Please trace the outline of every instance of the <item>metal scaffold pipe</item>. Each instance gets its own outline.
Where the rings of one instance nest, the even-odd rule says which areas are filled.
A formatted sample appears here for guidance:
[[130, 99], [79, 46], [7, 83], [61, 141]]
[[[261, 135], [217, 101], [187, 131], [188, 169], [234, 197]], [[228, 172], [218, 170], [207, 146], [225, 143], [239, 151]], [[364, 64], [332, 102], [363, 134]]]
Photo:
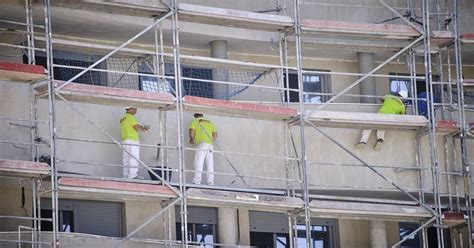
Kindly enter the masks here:
[[424, 36], [424, 56], [425, 82], [427, 93], [427, 98], [429, 122], [429, 138], [430, 158], [432, 169], [432, 178], [433, 188], [434, 206], [436, 213], [436, 221], [437, 243], [439, 248], [444, 248], [444, 238], [442, 226], [443, 220], [442, 221], [441, 198], [439, 192], [440, 191], [439, 184], [439, 166], [437, 154], [436, 139], [436, 122], [434, 104], [434, 92], [432, 83], [433, 79], [432, 73], [431, 46], [430, 33], [431, 35], [430, 23], [429, 0], [423, 0], [423, 24], [424, 30], [427, 35]]
[[464, 96], [464, 83], [461, 50], [461, 44], [459, 30], [459, 4], [458, 0], [454, 0], [454, 35], [456, 75], [457, 102], [460, 130], [459, 136], [460, 140], [461, 166], [462, 165], [465, 206], [468, 212], [469, 219], [468, 220], [468, 228], [469, 232], [468, 234], [469, 246], [472, 247], [473, 245], [472, 237], [473, 229], [472, 223], [473, 219], [473, 212], [470, 191], [471, 178], [470, 169], [470, 164], [468, 160], [468, 154], [466, 137], [468, 132], [466, 124]]
[[180, 203], [181, 227], [182, 247], [188, 247], [188, 243], [187, 210], [187, 197], [185, 185], [186, 183], [185, 162], [184, 157], [184, 150], [183, 119], [183, 91], [181, 74], [180, 55], [179, 27], [178, 16], [178, 0], [174, 0], [171, 2], [172, 22], [173, 54], [174, 75], [175, 79], [176, 99], [176, 107], [177, 135], [177, 139], [179, 171], [180, 193], [183, 195], [182, 199]]
[[[305, 222], [306, 244], [306, 248], [312, 248], [311, 235], [311, 223], [310, 200], [309, 195], [308, 172], [308, 165], [306, 156], [305, 139], [305, 122], [301, 120], [300, 125], [300, 136], [301, 140], [300, 149], [300, 165], [303, 171], [303, 188], [304, 212]], [[300, 7], [300, 0], [294, 0], [295, 21], [294, 25], [295, 31], [296, 55], [297, 73], [298, 82], [299, 104], [299, 109], [301, 114], [301, 118], [304, 118], [304, 95], [303, 78], [302, 51], [301, 30]]]
[[52, 226], [53, 248], [59, 247], [58, 225], [59, 223], [58, 198], [57, 170], [56, 147], [56, 128], [55, 97], [52, 93], [54, 89], [54, 83], [53, 56], [53, 50], [51, 41], [52, 37], [51, 22], [51, 9], [50, 0], [44, 0], [45, 37], [46, 43], [47, 68], [48, 72], [47, 76], [48, 88], [48, 101], [49, 129], [50, 147], [51, 169], [50, 173], [51, 179]]

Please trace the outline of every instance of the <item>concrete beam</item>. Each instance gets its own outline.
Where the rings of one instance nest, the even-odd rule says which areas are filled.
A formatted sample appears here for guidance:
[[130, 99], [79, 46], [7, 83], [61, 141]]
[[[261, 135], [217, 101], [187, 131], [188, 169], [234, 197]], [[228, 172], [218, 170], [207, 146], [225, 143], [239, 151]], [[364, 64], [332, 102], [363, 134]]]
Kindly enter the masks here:
[[178, 8], [181, 19], [185, 21], [210, 24], [215, 25], [236, 27], [252, 29], [276, 31], [292, 26], [294, 22], [292, 18], [285, 16], [276, 15], [235, 10], [218, 8], [206, 6], [181, 3]]
[[359, 219], [374, 220], [372, 219], [383, 220], [395, 220], [402, 221], [400, 220], [412, 221], [424, 219], [432, 217], [431, 213], [422, 207], [416, 206], [410, 206], [386, 204], [363, 203], [317, 200], [313, 200], [310, 204], [311, 211], [314, 217], [319, 217], [336, 218]]
[[461, 42], [464, 44], [474, 44], [474, 33], [466, 33], [461, 36]]
[[26, 161], [16, 160], [8, 160], [2, 159], [4, 160], [0, 160], [0, 175], [4, 176], [13, 177], [37, 177], [49, 174], [50, 170], [50, 166], [48, 164], [44, 163]]
[[322, 33], [350, 34], [353, 35], [364, 36], [369, 39], [372, 37], [383, 37], [389, 39], [410, 39], [421, 35], [418, 31], [409, 25], [389, 24], [358, 23], [340, 21], [318, 20], [302, 20], [302, 31], [304, 32], [317, 34]]
[[428, 126], [428, 121], [425, 117], [416, 115], [399, 115], [387, 114], [371, 113], [351, 112], [329, 111], [308, 111], [307, 115], [307, 120], [318, 125], [318, 126], [360, 129], [410, 129], [415, 130]]
[[190, 204], [204, 206], [227, 206], [231, 205], [235, 207], [239, 207], [256, 210], [284, 212], [303, 207], [302, 199], [283, 196], [279, 196], [264, 194], [247, 193], [226, 191], [198, 189], [191, 188], [187, 192], [188, 200]]
[[[154, 109], [174, 104], [174, 99], [171, 94], [163, 93], [149, 92], [120, 88], [74, 83], [70, 83], [60, 90], [60, 94], [68, 100], [76, 102], [96, 103], [97, 104], [117, 106], [134, 106], [140, 108], [147, 108]], [[37, 96], [43, 97], [47, 96], [47, 85], [45, 84], [34, 88], [37, 92]], [[65, 82], [59, 82], [59, 86]]]
[[58, 180], [59, 189], [61, 198], [76, 199], [90, 199], [120, 201], [133, 200], [156, 201], [157, 198], [165, 200], [167, 199], [174, 198], [177, 196], [171, 189], [165, 186], [152, 184], [136, 183], [115, 181], [94, 179], [74, 178], [63, 177]]
[[186, 96], [184, 99], [185, 110], [192, 112], [200, 112], [213, 115], [230, 116], [243, 118], [247, 118], [271, 120], [285, 120], [290, 119], [298, 114], [297, 110], [292, 108], [280, 107], [244, 102], [239, 102], [227, 100], [212, 99], [190, 96]]
[[46, 79], [46, 71], [44, 67], [35, 65], [23, 64], [0, 61], [0, 80], [12, 81], [17, 82], [22, 82], [33, 83], [42, 80]]

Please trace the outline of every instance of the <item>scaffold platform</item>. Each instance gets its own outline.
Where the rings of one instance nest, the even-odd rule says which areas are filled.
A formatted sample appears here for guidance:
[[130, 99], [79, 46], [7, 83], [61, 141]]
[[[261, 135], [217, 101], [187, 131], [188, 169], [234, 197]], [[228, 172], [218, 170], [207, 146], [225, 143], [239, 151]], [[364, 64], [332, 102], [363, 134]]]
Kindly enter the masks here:
[[190, 22], [232, 27], [251, 29], [274, 31], [282, 30], [287, 27], [291, 27], [294, 23], [293, 19], [289, 17], [263, 13], [258, 13], [247, 11], [225, 9], [199, 5], [182, 3], [178, 5], [178, 11], [181, 20]]
[[357, 129], [394, 129], [417, 130], [428, 125], [428, 121], [425, 117], [417, 115], [398, 115], [390, 114], [370, 113], [352, 112], [330, 111], [321, 111], [307, 111], [306, 116], [306, 120], [311, 122], [318, 126], [325, 127], [350, 128]]
[[298, 111], [296, 109], [284, 107], [272, 106], [262, 104], [243, 102], [228, 100], [214, 99], [191, 96], [184, 96], [184, 110], [190, 112], [199, 112], [214, 115], [256, 119], [265, 120], [288, 120], [298, 115]]
[[124, 201], [128, 200], [149, 201], [164, 200], [178, 197], [169, 187], [153, 184], [129, 182], [83, 178], [67, 177], [62, 177], [58, 179], [59, 195], [61, 198], [68, 199], [90, 199], [114, 201]]
[[46, 79], [47, 77], [45, 68], [41, 66], [25, 64], [15, 63], [0, 61], [0, 80], [19, 82], [26, 83], [34, 83]]
[[213, 207], [218, 206], [229, 206], [230, 204], [235, 207], [242, 207], [254, 210], [270, 211], [285, 212], [304, 207], [304, 202], [299, 198], [258, 193], [237, 192], [205, 189], [191, 188], [187, 190], [187, 196], [188, 202], [194, 205], [207, 206]]
[[50, 167], [48, 164], [40, 162], [35, 162], [18, 160], [14, 160], [0, 159], [0, 175], [5, 177], [26, 178], [34, 178], [44, 176], [50, 174]]
[[[168, 106], [175, 103], [173, 96], [167, 93], [162, 93], [148, 92], [137, 90], [93, 85], [74, 83], [69, 83], [60, 89], [59, 93], [66, 99], [70, 101], [77, 102], [91, 103], [116, 106], [133, 106], [139, 108], [145, 108], [154, 109]], [[47, 96], [48, 93], [47, 84], [35, 88], [38, 96]], [[62, 85], [65, 82], [58, 82], [58, 86]]]
[[470, 45], [474, 45], [474, 33], [466, 33], [461, 36], [461, 41], [463, 44]]
[[316, 217], [333, 218], [364, 219], [374, 219], [400, 221], [412, 221], [426, 219], [432, 217], [432, 213], [424, 208], [419, 206], [396, 205], [392, 204], [360, 203], [362, 202], [345, 202], [321, 200], [314, 200], [310, 202], [310, 208], [312, 215]]

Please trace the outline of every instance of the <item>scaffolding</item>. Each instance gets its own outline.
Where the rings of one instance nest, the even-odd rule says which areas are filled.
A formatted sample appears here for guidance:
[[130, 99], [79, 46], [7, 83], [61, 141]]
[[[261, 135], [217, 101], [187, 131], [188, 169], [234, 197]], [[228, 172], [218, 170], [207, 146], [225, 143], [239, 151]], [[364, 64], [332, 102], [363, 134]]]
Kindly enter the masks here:
[[[33, 227], [18, 226], [18, 240], [0, 240], [6, 242], [30, 244], [34, 247], [59, 246], [61, 233], [58, 226], [58, 199], [61, 194], [73, 194], [82, 199], [98, 198], [114, 200], [151, 200], [161, 203], [161, 209], [142, 224], [115, 243], [115, 248], [126, 242], [141, 242], [184, 247], [203, 244], [188, 240], [188, 204], [206, 206], [241, 206], [251, 209], [284, 213], [288, 215], [289, 247], [297, 247], [297, 219], [304, 219], [307, 248], [311, 248], [311, 216], [362, 218], [378, 218], [417, 221], [421, 226], [391, 247], [396, 247], [420, 231], [424, 247], [428, 246], [427, 227], [436, 227], [438, 247], [445, 247], [444, 229], [448, 228], [462, 240], [461, 228], [467, 228], [472, 235], [472, 213], [467, 139], [471, 137], [471, 129], [465, 117], [464, 89], [472, 82], [463, 79], [461, 50], [471, 37], [459, 33], [458, 1], [434, 4], [426, 0], [418, 7], [408, 0], [406, 6], [390, 6], [382, 0], [376, 7], [391, 12], [402, 24], [361, 24], [337, 21], [302, 20], [302, 5], [349, 7], [341, 4], [303, 2], [295, 0], [291, 3], [294, 13], [279, 15], [220, 9], [189, 4], [180, 4], [175, 0], [153, 11], [152, 23], [123, 43], [103, 43], [55, 38], [51, 26], [51, 0], [44, 0], [44, 25], [33, 24], [32, 1], [26, 1], [26, 24], [3, 20], [8, 25], [25, 25], [26, 45], [0, 43], [0, 45], [25, 49], [29, 67], [13, 68], [5, 64], [0, 67], [2, 77], [10, 81], [27, 81], [30, 85], [30, 120], [21, 120], [31, 127], [30, 142], [21, 144], [31, 146], [31, 162], [0, 160], [2, 176], [32, 178], [33, 212]], [[212, 174], [230, 178], [227, 186], [202, 186], [188, 184], [187, 176], [195, 171], [186, 168], [185, 154], [198, 150], [186, 146], [184, 115], [188, 112], [200, 112], [211, 115], [273, 122], [280, 126], [285, 142], [284, 155], [223, 150], [216, 142], [214, 153], [221, 156], [232, 173], [216, 172]], [[186, 55], [181, 52], [179, 25], [181, 21], [280, 33], [279, 40], [275, 45], [280, 65]], [[412, 94], [409, 98], [413, 103], [413, 113], [417, 115], [420, 102], [428, 105], [427, 118], [415, 115], [398, 117], [324, 110], [341, 97], [374, 99], [382, 96], [349, 93], [352, 89], [372, 77], [388, 77], [377, 72], [388, 64], [404, 56], [411, 75], [396, 77], [409, 80]], [[158, 144], [139, 144], [142, 148], [157, 149], [161, 173], [126, 150], [123, 144], [75, 103], [92, 103], [108, 106], [134, 106], [158, 113], [160, 139]], [[331, 185], [310, 183], [310, 167], [322, 165], [359, 167], [368, 169], [379, 179], [409, 199], [408, 204], [394, 204], [389, 200], [361, 202], [343, 197], [335, 199], [314, 195], [311, 190], [320, 187], [335, 188]], [[413, 166], [377, 166], [366, 161], [345, 144], [329, 134], [326, 128], [408, 130], [415, 133], [413, 142], [417, 152]], [[59, 142], [111, 145], [117, 146], [139, 162], [140, 166], [160, 181], [155, 181], [67, 174], [58, 171], [58, 164], [76, 164], [122, 168], [119, 164], [73, 160], [58, 155]], [[307, 49], [322, 47], [360, 51], [378, 51], [395, 50], [388, 58], [367, 73], [312, 71], [303, 69]], [[312, 129], [355, 160], [358, 164], [323, 163], [309, 159], [307, 138]], [[63, 136], [59, 130], [59, 102], [105, 137], [107, 141]], [[305, 92], [303, 77], [312, 74], [344, 75], [358, 78], [337, 93], [323, 93]], [[241, 173], [236, 157], [276, 160], [285, 177]], [[55, 46], [66, 49], [86, 49], [102, 56], [82, 64], [61, 64], [54, 60]], [[132, 237], [153, 221], [164, 215], [165, 240], [144, 240]], [[407, 188], [385, 174], [386, 169], [414, 170], [417, 174], [417, 188]], [[182, 241], [172, 240], [171, 208], [180, 205]], [[245, 102], [239, 101], [238, 96], [243, 91], [270, 95], [278, 104], [272, 104], [258, 98]], [[131, 76], [151, 78], [153, 90], [149, 93], [126, 79]], [[39, 215], [41, 197], [51, 198], [52, 218], [47, 220]], [[48, 121], [38, 121], [37, 99], [48, 99]], [[429, 166], [424, 166], [422, 160], [421, 138], [428, 135], [429, 153]], [[51, 242], [42, 241], [41, 221], [52, 221]], [[49, 147], [50, 166], [39, 162], [38, 146]], [[327, 99], [313, 108], [307, 108], [304, 98], [310, 94]], [[38, 142], [38, 124], [46, 124], [49, 130], [49, 142]], [[55, 69], [72, 68], [76, 72], [64, 81], [57, 80]], [[437, 139], [443, 137], [445, 172], [440, 166]], [[426, 98], [419, 98], [416, 89], [416, 80], [424, 80], [426, 84]], [[79, 82], [105, 76], [109, 82], [105, 85], [87, 85]], [[45, 54], [47, 73], [42, 72], [35, 60], [37, 52]], [[173, 140], [167, 124], [169, 112], [174, 112], [176, 132]], [[296, 71], [298, 84], [296, 89], [289, 87], [289, 71]], [[134, 43], [145, 36], [152, 37], [153, 46], [141, 46]], [[123, 66], [103, 67], [109, 61], [118, 62], [122, 56], [139, 59], [124, 59]], [[440, 193], [440, 181], [443, 176], [448, 183], [448, 194]], [[178, 182], [169, 182], [164, 173], [178, 173]], [[223, 89], [227, 92], [217, 100], [207, 95]], [[424, 63], [423, 73], [417, 72], [416, 64], [419, 57]], [[165, 51], [165, 38], [168, 34], [173, 51]], [[424, 183], [425, 173], [431, 173], [432, 186]], [[30, 231], [31, 239], [25, 242], [22, 228]], [[434, 96], [441, 85], [442, 99], [439, 103]], [[124, 5], [138, 12], [149, 11], [132, 5]], [[285, 190], [268, 190], [262, 180], [275, 187]], [[145, 73], [132, 69], [143, 65], [150, 73]], [[204, 243], [211, 246], [237, 246], [233, 244]], [[297, 94], [298, 104], [292, 104], [290, 94]], [[39, 187], [44, 177], [49, 180], [47, 187]], [[162, 26], [165, 21], [172, 23], [168, 31]], [[37, 28], [44, 29], [44, 37], [39, 37]], [[177, 168], [170, 168], [171, 160], [177, 161]], [[197, 81], [208, 86], [192, 87]], [[339, 34], [348, 38], [335, 42]], [[440, 80], [434, 79], [433, 69], [437, 72]], [[457, 178], [463, 179], [462, 191]], [[190, 68], [185, 73], [182, 62]], [[454, 65], [450, 64], [452, 54], [455, 58]], [[457, 153], [457, 140], [459, 140], [459, 159]], [[208, 74], [199, 77], [192, 73]], [[401, 9], [411, 15], [400, 14]], [[204, 65], [211, 70], [203, 71]], [[436, 115], [440, 108], [442, 116]]]

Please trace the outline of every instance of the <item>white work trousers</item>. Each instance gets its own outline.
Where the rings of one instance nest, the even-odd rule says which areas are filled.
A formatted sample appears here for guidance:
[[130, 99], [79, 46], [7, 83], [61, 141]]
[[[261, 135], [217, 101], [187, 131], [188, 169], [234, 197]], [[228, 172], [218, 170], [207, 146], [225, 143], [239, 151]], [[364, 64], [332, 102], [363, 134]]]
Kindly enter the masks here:
[[[122, 144], [125, 149], [123, 152], [123, 172], [124, 178], [132, 178], [137, 177], [138, 170], [139, 166], [139, 162], [131, 156], [130, 157], [129, 153], [138, 158], [139, 158], [140, 154], [140, 147], [138, 146], [139, 142], [140, 141], [128, 140], [124, 140]], [[130, 152], [128, 153], [126, 151]]]
[[[370, 136], [373, 130], [363, 130], [361, 134], [361, 137], [359, 142], [366, 143], [367, 143]], [[376, 130], [377, 140], [384, 140], [385, 131], [383, 130]]]
[[213, 148], [212, 144], [207, 144], [209, 143], [202, 142], [202, 143], [196, 146], [195, 156], [194, 159], [194, 163], [195, 175], [193, 179], [193, 183], [196, 184], [201, 184], [203, 167], [204, 165], [204, 161], [206, 162], [207, 170], [207, 184], [210, 185], [214, 185], [214, 175], [213, 152]]

